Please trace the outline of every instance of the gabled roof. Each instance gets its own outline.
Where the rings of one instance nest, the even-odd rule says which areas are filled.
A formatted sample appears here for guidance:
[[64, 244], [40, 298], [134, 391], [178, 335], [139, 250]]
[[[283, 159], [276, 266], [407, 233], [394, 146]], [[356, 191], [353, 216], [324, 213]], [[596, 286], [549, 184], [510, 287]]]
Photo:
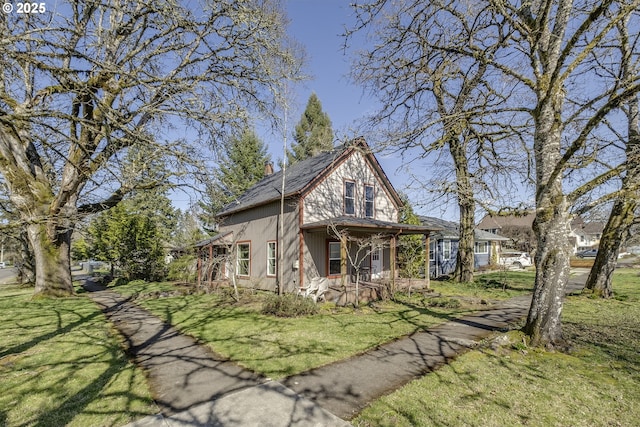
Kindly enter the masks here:
[[[363, 138], [357, 138], [349, 143], [336, 147], [330, 151], [324, 152], [293, 164], [286, 168], [284, 197], [288, 198], [302, 195], [320, 181], [357, 150], [361, 152], [381, 178], [387, 190], [399, 208], [403, 205], [402, 201], [385, 174], [380, 165]], [[264, 178], [249, 189], [237, 199], [229, 204], [215, 216], [220, 217], [276, 201], [281, 199], [282, 179], [282, 170]]]
[[571, 225], [572, 230], [577, 234], [588, 235], [593, 235], [602, 234], [606, 224], [603, 222], [596, 221], [592, 221], [586, 222], [582, 217], [578, 216], [572, 220]]
[[[437, 233], [437, 237], [444, 239], [459, 239], [459, 224], [434, 217], [422, 216], [418, 216], [422, 224], [428, 227], [436, 229], [438, 228], [442, 230], [441, 232]], [[496, 234], [476, 228], [474, 230], [474, 239], [477, 241], [507, 241], [511, 239]]]
[[226, 237], [232, 234], [231, 230], [230, 232], [222, 233], [218, 234], [210, 238], [203, 240], [200, 241], [195, 244], [194, 247], [200, 247], [211, 246], [209, 245], [220, 243], [218, 244], [228, 243]]
[[524, 215], [487, 215], [478, 223], [477, 228], [485, 230], [490, 229], [499, 229], [510, 226], [516, 227], [531, 228], [536, 215], [535, 212], [529, 212]]

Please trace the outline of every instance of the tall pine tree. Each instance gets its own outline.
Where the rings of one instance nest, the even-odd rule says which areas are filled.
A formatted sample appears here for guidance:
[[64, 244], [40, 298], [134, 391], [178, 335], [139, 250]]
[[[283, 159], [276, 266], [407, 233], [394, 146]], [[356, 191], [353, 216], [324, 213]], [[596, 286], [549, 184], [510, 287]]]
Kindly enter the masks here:
[[233, 136], [225, 145], [219, 161], [219, 169], [213, 173], [213, 180], [208, 186], [204, 202], [200, 204], [203, 211], [202, 219], [208, 229], [213, 225], [213, 218], [226, 205], [240, 196], [249, 188], [265, 177], [265, 165], [270, 162], [270, 157], [267, 152], [265, 144], [260, 140], [252, 129], [246, 129], [239, 135]]
[[331, 121], [326, 113], [322, 111], [322, 106], [316, 94], [312, 93], [309, 99], [305, 110], [300, 120], [295, 128], [294, 137], [295, 143], [292, 144], [291, 150], [287, 150], [287, 157], [289, 164], [293, 163], [332, 149], [334, 136]]

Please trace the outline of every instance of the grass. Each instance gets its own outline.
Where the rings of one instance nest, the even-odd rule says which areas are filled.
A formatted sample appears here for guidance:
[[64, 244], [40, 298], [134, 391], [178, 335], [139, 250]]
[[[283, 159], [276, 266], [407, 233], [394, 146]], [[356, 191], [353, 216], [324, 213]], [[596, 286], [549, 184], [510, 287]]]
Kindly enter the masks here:
[[[509, 333], [513, 345], [493, 350], [489, 345], [461, 356], [456, 361], [372, 404], [353, 421], [357, 426], [416, 425], [635, 425], [640, 416], [640, 354], [640, 280], [636, 270], [619, 270], [614, 277], [615, 299], [606, 301], [583, 295], [567, 299], [563, 319], [566, 336], [575, 344], [571, 354], [549, 353], [527, 348], [518, 332]], [[426, 294], [399, 295], [397, 300], [366, 305], [357, 310], [322, 304], [317, 315], [294, 318], [281, 318], [260, 314], [266, 293], [243, 291], [239, 302], [235, 302], [227, 290], [197, 294], [191, 289], [169, 283], [134, 282], [114, 288], [120, 293], [135, 296], [137, 302], [229, 358], [270, 378], [280, 378], [357, 354], [375, 346], [481, 308], [480, 301], [499, 300], [531, 291], [533, 280], [532, 272], [510, 272], [483, 275], [473, 284], [432, 283], [437, 297]], [[83, 295], [60, 299], [31, 299], [32, 289], [4, 285], [0, 287], [0, 415], [0, 426], [121, 425], [157, 411], [151, 400], [143, 375], [126, 359], [118, 338], [96, 306]]]
[[[470, 311], [468, 305], [453, 309], [447, 308], [429, 307], [416, 297], [403, 303], [381, 302], [355, 310], [351, 308], [337, 308], [331, 304], [322, 304], [317, 315], [292, 318], [277, 317], [261, 314], [262, 304], [268, 294], [259, 292], [250, 295], [243, 293], [240, 303], [236, 303], [225, 293], [172, 296], [160, 298], [146, 298], [144, 290], [132, 289], [125, 285], [116, 290], [138, 295], [138, 303], [184, 332], [207, 344], [218, 353], [233, 360], [247, 368], [271, 378], [280, 378], [294, 374], [360, 353], [377, 345], [437, 324]], [[159, 289], [165, 288], [168, 284], [152, 284], [149, 294], [153, 294]]]
[[610, 300], [593, 299], [587, 294], [567, 298], [563, 314], [564, 335], [573, 343], [573, 351], [567, 354], [547, 352], [526, 347], [519, 332], [508, 333], [513, 345], [494, 349], [489, 346], [464, 354], [449, 365], [412, 383], [373, 403], [351, 422], [356, 426], [449, 426], [635, 426], [640, 418], [640, 280], [637, 270], [619, 270], [614, 277], [614, 289], [618, 298]]
[[0, 288], [0, 358], [0, 425], [15, 426], [89, 426], [122, 425], [157, 411], [150, 397], [143, 374], [130, 363], [121, 349], [119, 340], [96, 305], [84, 296], [55, 299], [32, 299], [33, 289], [3, 284]]
[[[533, 274], [525, 272], [486, 274], [476, 283], [463, 285], [444, 282], [433, 283], [433, 288], [438, 297], [416, 293], [409, 296], [400, 294], [395, 301], [379, 302], [364, 306], [357, 310], [350, 308], [337, 308], [331, 304], [323, 304], [317, 315], [292, 318], [282, 318], [261, 314], [262, 308], [268, 293], [244, 291], [240, 302], [233, 301], [228, 290], [209, 294], [197, 293], [183, 287], [178, 288], [171, 283], [146, 283], [138, 281], [113, 288], [119, 293], [136, 296], [138, 303], [185, 333], [208, 345], [215, 351], [249, 369], [275, 379], [292, 375], [361, 353], [373, 347], [433, 326], [451, 319], [486, 307], [486, 301], [504, 299], [532, 291]], [[510, 282], [504, 291], [502, 281]], [[500, 287], [494, 283], [499, 280]]]
[[482, 274], [477, 274], [473, 283], [457, 283], [449, 281], [433, 281], [431, 286], [434, 291], [446, 296], [458, 296], [476, 298], [487, 300], [505, 300], [517, 296], [532, 292], [535, 276], [535, 271], [504, 271]]

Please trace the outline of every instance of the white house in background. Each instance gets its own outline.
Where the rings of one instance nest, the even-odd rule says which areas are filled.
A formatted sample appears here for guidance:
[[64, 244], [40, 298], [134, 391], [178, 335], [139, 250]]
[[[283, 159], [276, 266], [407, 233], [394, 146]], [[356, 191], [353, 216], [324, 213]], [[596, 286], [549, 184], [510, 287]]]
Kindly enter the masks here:
[[571, 223], [571, 242], [575, 252], [581, 251], [593, 248], [598, 246], [605, 226], [603, 222], [594, 221], [586, 222], [580, 217], [575, 217]]

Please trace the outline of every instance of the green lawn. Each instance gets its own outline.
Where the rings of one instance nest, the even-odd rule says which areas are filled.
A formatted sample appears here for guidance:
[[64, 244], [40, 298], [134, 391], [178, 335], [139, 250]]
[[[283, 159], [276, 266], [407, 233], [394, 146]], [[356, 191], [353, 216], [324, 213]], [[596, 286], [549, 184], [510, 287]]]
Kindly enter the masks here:
[[586, 295], [568, 297], [562, 317], [565, 334], [574, 345], [571, 354], [553, 353], [527, 348], [522, 342], [523, 336], [517, 332], [509, 333], [513, 345], [494, 349], [489, 346], [465, 354], [449, 365], [410, 384], [375, 402], [352, 421], [358, 426], [637, 426], [640, 419], [640, 293], [640, 278], [637, 270], [619, 270], [614, 277], [614, 289], [618, 298], [610, 300], [593, 299]]
[[59, 299], [31, 299], [34, 289], [0, 284], [0, 393], [0, 426], [117, 426], [158, 411], [151, 401], [143, 373], [130, 363], [121, 349], [120, 342], [96, 305], [83, 296]]
[[[465, 354], [452, 364], [405, 387], [369, 407], [354, 422], [359, 426], [410, 425], [631, 425], [639, 418], [640, 342], [640, 281], [636, 271], [617, 271], [614, 286], [618, 298], [606, 302], [586, 296], [571, 297], [566, 304], [564, 318], [565, 331], [576, 347], [571, 355], [530, 350], [521, 344], [522, 337], [516, 332], [510, 333], [515, 345], [497, 350], [486, 348]], [[396, 302], [377, 302], [357, 310], [324, 304], [317, 315], [298, 318], [278, 318], [260, 314], [264, 293], [244, 291], [239, 302], [232, 301], [228, 289], [209, 294], [188, 294], [194, 290], [172, 284], [135, 282], [113, 288], [120, 293], [135, 296], [137, 302], [236, 362], [272, 378], [280, 378], [350, 356], [380, 344], [486, 306], [492, 302], [529, 291], [534, 278], [530, 271], [481, 276], [475, 284], [461, 285], [434, 281], [434, 294], [400, 295]], [[118, 338], [96, 306], [81, 291], [75, 298], [31, 300], [32, 290], [3, 284], [0, 295], [0, 426], [119, 425], [156, 412], [142, 373], [126, 360]]]
[[473, 311], [485, 308], [488, 301], [504, 299], [531, 291], [534, 276], [532, 272], [509, 272], [482, 275], [476, 283], [463, 285], [446, 282], [433, 282], [433, 294], [412, 293], [411, 297], [399, 295], [395, 302], [387, 301], [364, 306], [357, 310], [350, 308], [337, 308], [331, 304], [325, 304], [317, 315], [298, 318], [280, 318], [259, 314], [265, 294], [258, 292], [244, 292], [240, 303], [235, 303], [226, 291], [209, 294], [179, 295], [181, 290], [188, 294], [187, 288], [177, 288], [170, 283], [146, 283], [138, 281], [115, 287], [116, 291], [126, 295], [136, 295], [138, 303], [186, 333], [211, 346], [213, 350], [249, 369], [275, 379], [295, 374], [358, 354], [378, 345], [427, 328]]
[[[139, 295], [138, 303], [186, 333], [211, 346], [215, 351], [247, 368], [271, 378], [280, 378], [294, 374], [360, 353], [377, 345], [417, 331], [428, 328], [449, 319], [469, 312], [471, 308], [465, 305], [453, 308], [429, 307], [428, 300], [417, 295], [400, 303], [380, 302], [355, 310], [351, 308], [337, 308], [331, 304], [324, 304], [317, 315], [295, 318], [281, 318], [261, 314], [260, 310], [265, 294], [258, 292], [252, 295], [243, 295], [240, 303], [235, 303], [224, 293], [147, 298], [138, 288], [132, 292]], [[151, 294], [167, 285], [154, 284]], [[130, 293], [130, 289], [126, 286], [115, 288]]]

